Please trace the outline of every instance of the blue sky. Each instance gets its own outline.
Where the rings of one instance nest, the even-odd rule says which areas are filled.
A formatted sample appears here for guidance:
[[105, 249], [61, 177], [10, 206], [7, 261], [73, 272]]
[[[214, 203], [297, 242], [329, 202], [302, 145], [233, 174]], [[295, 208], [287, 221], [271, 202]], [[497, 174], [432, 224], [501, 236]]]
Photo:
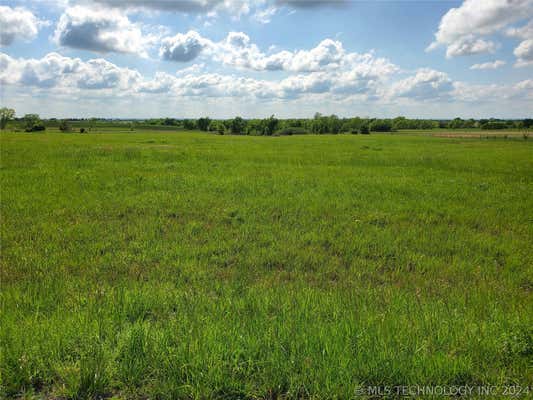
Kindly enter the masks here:
[[492, 117], [513, 118], [532, 117], [533, 111], [533, 0], [395, 1], [255, 0], [74, 0], [40, 1], [3, 1], [0, 7], [0, 63], [1, 105], [15, 108], [18, 115], [35, 111], [45, 117], [198, 117], [204, 115], [222, 118], [235, 116], [262, 117], [272, 114], [282, 117], [310, 117], [316, 112], [349, 116], [448, 118]]

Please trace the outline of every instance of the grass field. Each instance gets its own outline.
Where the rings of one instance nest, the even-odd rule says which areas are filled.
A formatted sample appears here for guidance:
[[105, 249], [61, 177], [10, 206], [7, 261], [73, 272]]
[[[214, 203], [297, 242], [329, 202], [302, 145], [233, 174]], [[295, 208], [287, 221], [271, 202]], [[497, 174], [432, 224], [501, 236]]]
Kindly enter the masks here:
[[138, 132], [79, 135], [48, 132], [43, 134], [1, 134], [1, 392], [6, 397], [87, 398], [114, 396], [118, 398], [355, 398], [358, 387], [370, 385], [533, 385], [533, 141], [520, 138], [489, 140], [408, 135], [337, 135], [277, 137], [245, 137], [187, 133]]

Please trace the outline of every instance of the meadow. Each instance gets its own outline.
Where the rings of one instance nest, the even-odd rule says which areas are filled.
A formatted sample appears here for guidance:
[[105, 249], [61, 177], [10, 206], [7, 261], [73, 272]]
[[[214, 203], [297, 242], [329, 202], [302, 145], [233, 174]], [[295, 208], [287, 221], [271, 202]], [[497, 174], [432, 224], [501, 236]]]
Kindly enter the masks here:
[[0, 395], [9, 398], [81, 399], [113, 397], [119, 399], [349, 398], [366, 397], [359, 389], [372, 385], [533, 385], [533, 141], [521, 137], [492, 139], [442, 137], [420, 134], [316, 135], [277, 137], [224, 136], [195, 132], [121, 132], [66, 134], [48, 129], [45, 133], [1, 133], [1, 236]]

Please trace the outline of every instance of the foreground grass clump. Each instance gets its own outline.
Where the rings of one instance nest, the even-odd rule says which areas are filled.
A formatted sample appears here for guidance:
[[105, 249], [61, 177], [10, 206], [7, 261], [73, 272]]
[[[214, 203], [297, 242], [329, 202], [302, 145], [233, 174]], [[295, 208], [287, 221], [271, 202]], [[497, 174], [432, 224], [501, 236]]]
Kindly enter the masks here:
[[533, 143], [522, 140], [485, 140], [393, 135], [258, 138], [145, 132], [129, 134], [2, 134], [1, 139], [1, 270], [0, 363], [2, 396], [82, 399], [109, 396], [121, 398], [353, 398], [359, 385], [533, 384], [533, 260], [530, 247], [533, 239]]

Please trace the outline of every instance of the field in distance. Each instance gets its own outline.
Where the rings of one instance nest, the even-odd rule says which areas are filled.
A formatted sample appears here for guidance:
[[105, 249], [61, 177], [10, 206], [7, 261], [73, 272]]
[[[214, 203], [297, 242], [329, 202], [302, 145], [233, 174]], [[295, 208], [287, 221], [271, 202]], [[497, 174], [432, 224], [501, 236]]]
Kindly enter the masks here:
[[435, 137], [430, 134], [312, 135], [281, 137], [221, 136], [202, 133], [143, 132], [62, 134], [49, 130], [40, 134], [1, 133], [1, 239], [0, 389], [3, 396], [33, 398], [292, 398], [355, 398], [358, 388], [373, 385], [533, 385], [533, 356], [533, 140], [520, 137], [492, 140]]

